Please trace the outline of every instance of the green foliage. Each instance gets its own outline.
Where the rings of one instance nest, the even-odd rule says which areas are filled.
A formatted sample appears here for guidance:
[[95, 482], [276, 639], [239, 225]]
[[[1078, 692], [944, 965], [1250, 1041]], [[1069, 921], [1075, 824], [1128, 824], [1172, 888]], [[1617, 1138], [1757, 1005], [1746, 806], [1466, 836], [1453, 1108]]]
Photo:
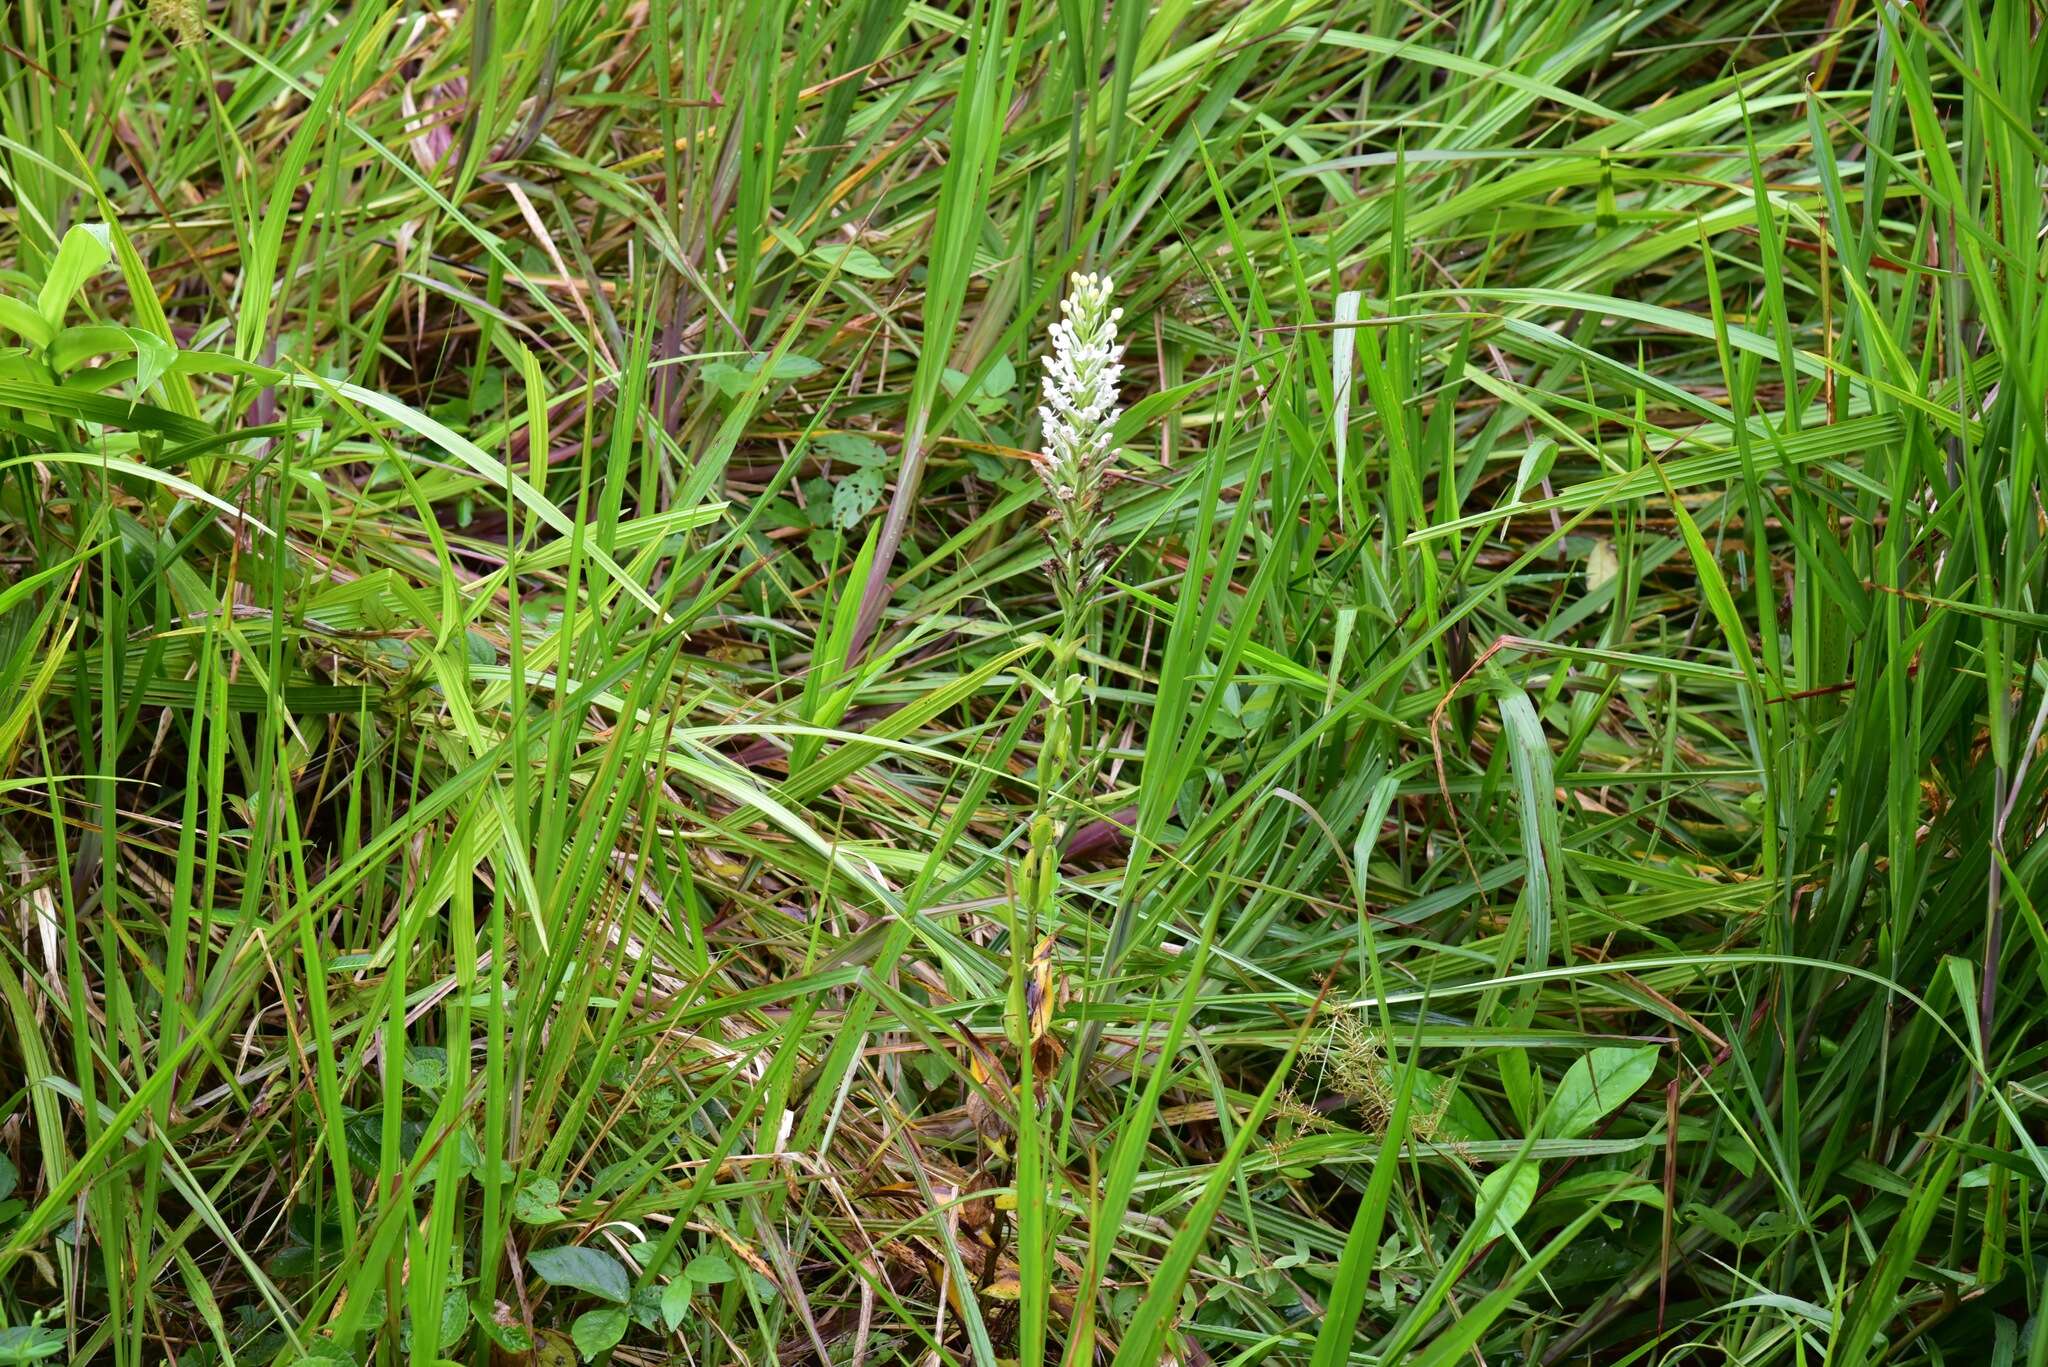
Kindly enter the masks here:
[[[481, 3], [447, 8], [51, 0], [0, 16], [0, 1362], [1060, 1362], [2048, 1364], [2043, 1212], [2048, 538], [2038, 496], [2048, 439], [2041, 15], [2018, 0], [1855, 5], [1056, 0]], [[1086, 601], [1059, 602], [1034, 455], [1045, 335], [1072, 271], [1113, 275], [1125, 353], [1113, 479], [1091, 514]]]
[[629, 1299], [629, 1283], [624, 1269], [613, 1255], [598, 1249], [576, 1246], [558, 1246], [530, 1251], [527, 1257], [528, 1265], [541, 1277], [553, 1285], [579, 1290], [603, 1299], [623, 1304]]

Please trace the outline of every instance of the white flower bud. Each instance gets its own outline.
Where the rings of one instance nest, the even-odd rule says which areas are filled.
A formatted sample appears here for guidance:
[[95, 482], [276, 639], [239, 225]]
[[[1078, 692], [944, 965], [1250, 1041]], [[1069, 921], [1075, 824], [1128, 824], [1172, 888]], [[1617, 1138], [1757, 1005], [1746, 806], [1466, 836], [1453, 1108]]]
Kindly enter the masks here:
[[1100, 490], [1113, 457], [1114, 426], [1120, 414], [1117, 385], [1122, 372], [1123, 347], [1117, 341], [1117, 327], [1124, 310], [1109, 306], [1113, 285], [1106, 275], [1075, 273], [1049, 332], [1050, 349], [1042, 362], [1040, 416], [1044, 435], [1037, 465], [1059, 525], [1053, 544], [1065, 546], [1062, 595], [1075, 596], [1085, 593], [1086, 567], [1095, 559], [1102, 531], [1096, 524]]

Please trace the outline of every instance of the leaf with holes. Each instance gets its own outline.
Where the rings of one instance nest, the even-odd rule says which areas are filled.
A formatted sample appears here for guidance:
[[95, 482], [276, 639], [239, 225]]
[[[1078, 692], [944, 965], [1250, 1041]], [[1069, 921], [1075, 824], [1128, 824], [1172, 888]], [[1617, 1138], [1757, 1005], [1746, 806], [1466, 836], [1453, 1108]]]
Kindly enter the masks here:
[[872, 438], [853, 432], [833, 432], [817, 438], [816, 446], [833, 459], [857, 466], [872, 466], [886, 463], [888, 456], [886, 449]]
[[537, 1175], [520, 1187], [513, 1197], [512, 1208], [514, 1217], [523, 1223], [535, 1225], [553, 1224], [564, 1218], [559, 1205], [561, 1194], [559, 1183], [554, 1179]]
[[841, 530], [852, 530], [880, 504], [883, 487], [883, 474], [878, 468], [866, 467], [851, 471], [834, 485], [832, 497], [832, 523]]
[[532, 1338], [518, 1317], [518, 1312], [504, 1302], [496, 1302], [488, 1308], [479, 1301], [471, 1300], [470, 1307], [472, 1316], [485, 1335], [494, 1345], [508, 1353], [524, 1354], [532, 1350], [533, 1344]]

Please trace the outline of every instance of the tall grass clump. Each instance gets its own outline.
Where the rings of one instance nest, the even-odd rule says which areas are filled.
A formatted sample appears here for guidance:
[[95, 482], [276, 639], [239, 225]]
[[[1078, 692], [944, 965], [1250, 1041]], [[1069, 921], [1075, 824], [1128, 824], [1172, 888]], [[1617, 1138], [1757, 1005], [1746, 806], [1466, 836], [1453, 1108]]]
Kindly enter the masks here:
[[568, 1363], [1649, 1364], [2044, 1367], [2048, 901], [2048, 522], [2038, 493], [2048, 444], [2048, 45], [2028, 0], [1711, 4], [789, 0], [493, 0], [465, 6], [39, 0], [0, 15], [0, 1364]]

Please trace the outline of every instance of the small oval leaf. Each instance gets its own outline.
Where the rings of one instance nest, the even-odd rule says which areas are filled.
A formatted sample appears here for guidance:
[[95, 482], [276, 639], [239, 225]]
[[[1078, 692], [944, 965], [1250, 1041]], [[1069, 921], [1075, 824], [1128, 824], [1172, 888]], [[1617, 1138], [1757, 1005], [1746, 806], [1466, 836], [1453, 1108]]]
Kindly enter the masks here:
[[587, 1312], [577, 1318], [571, 1328], [571, 1336], [579, 1354], [588, 1362], [616, 1346], [623, 1338], [628, 1322], [627, 1312], [620, 1308], [605, 1308]]

